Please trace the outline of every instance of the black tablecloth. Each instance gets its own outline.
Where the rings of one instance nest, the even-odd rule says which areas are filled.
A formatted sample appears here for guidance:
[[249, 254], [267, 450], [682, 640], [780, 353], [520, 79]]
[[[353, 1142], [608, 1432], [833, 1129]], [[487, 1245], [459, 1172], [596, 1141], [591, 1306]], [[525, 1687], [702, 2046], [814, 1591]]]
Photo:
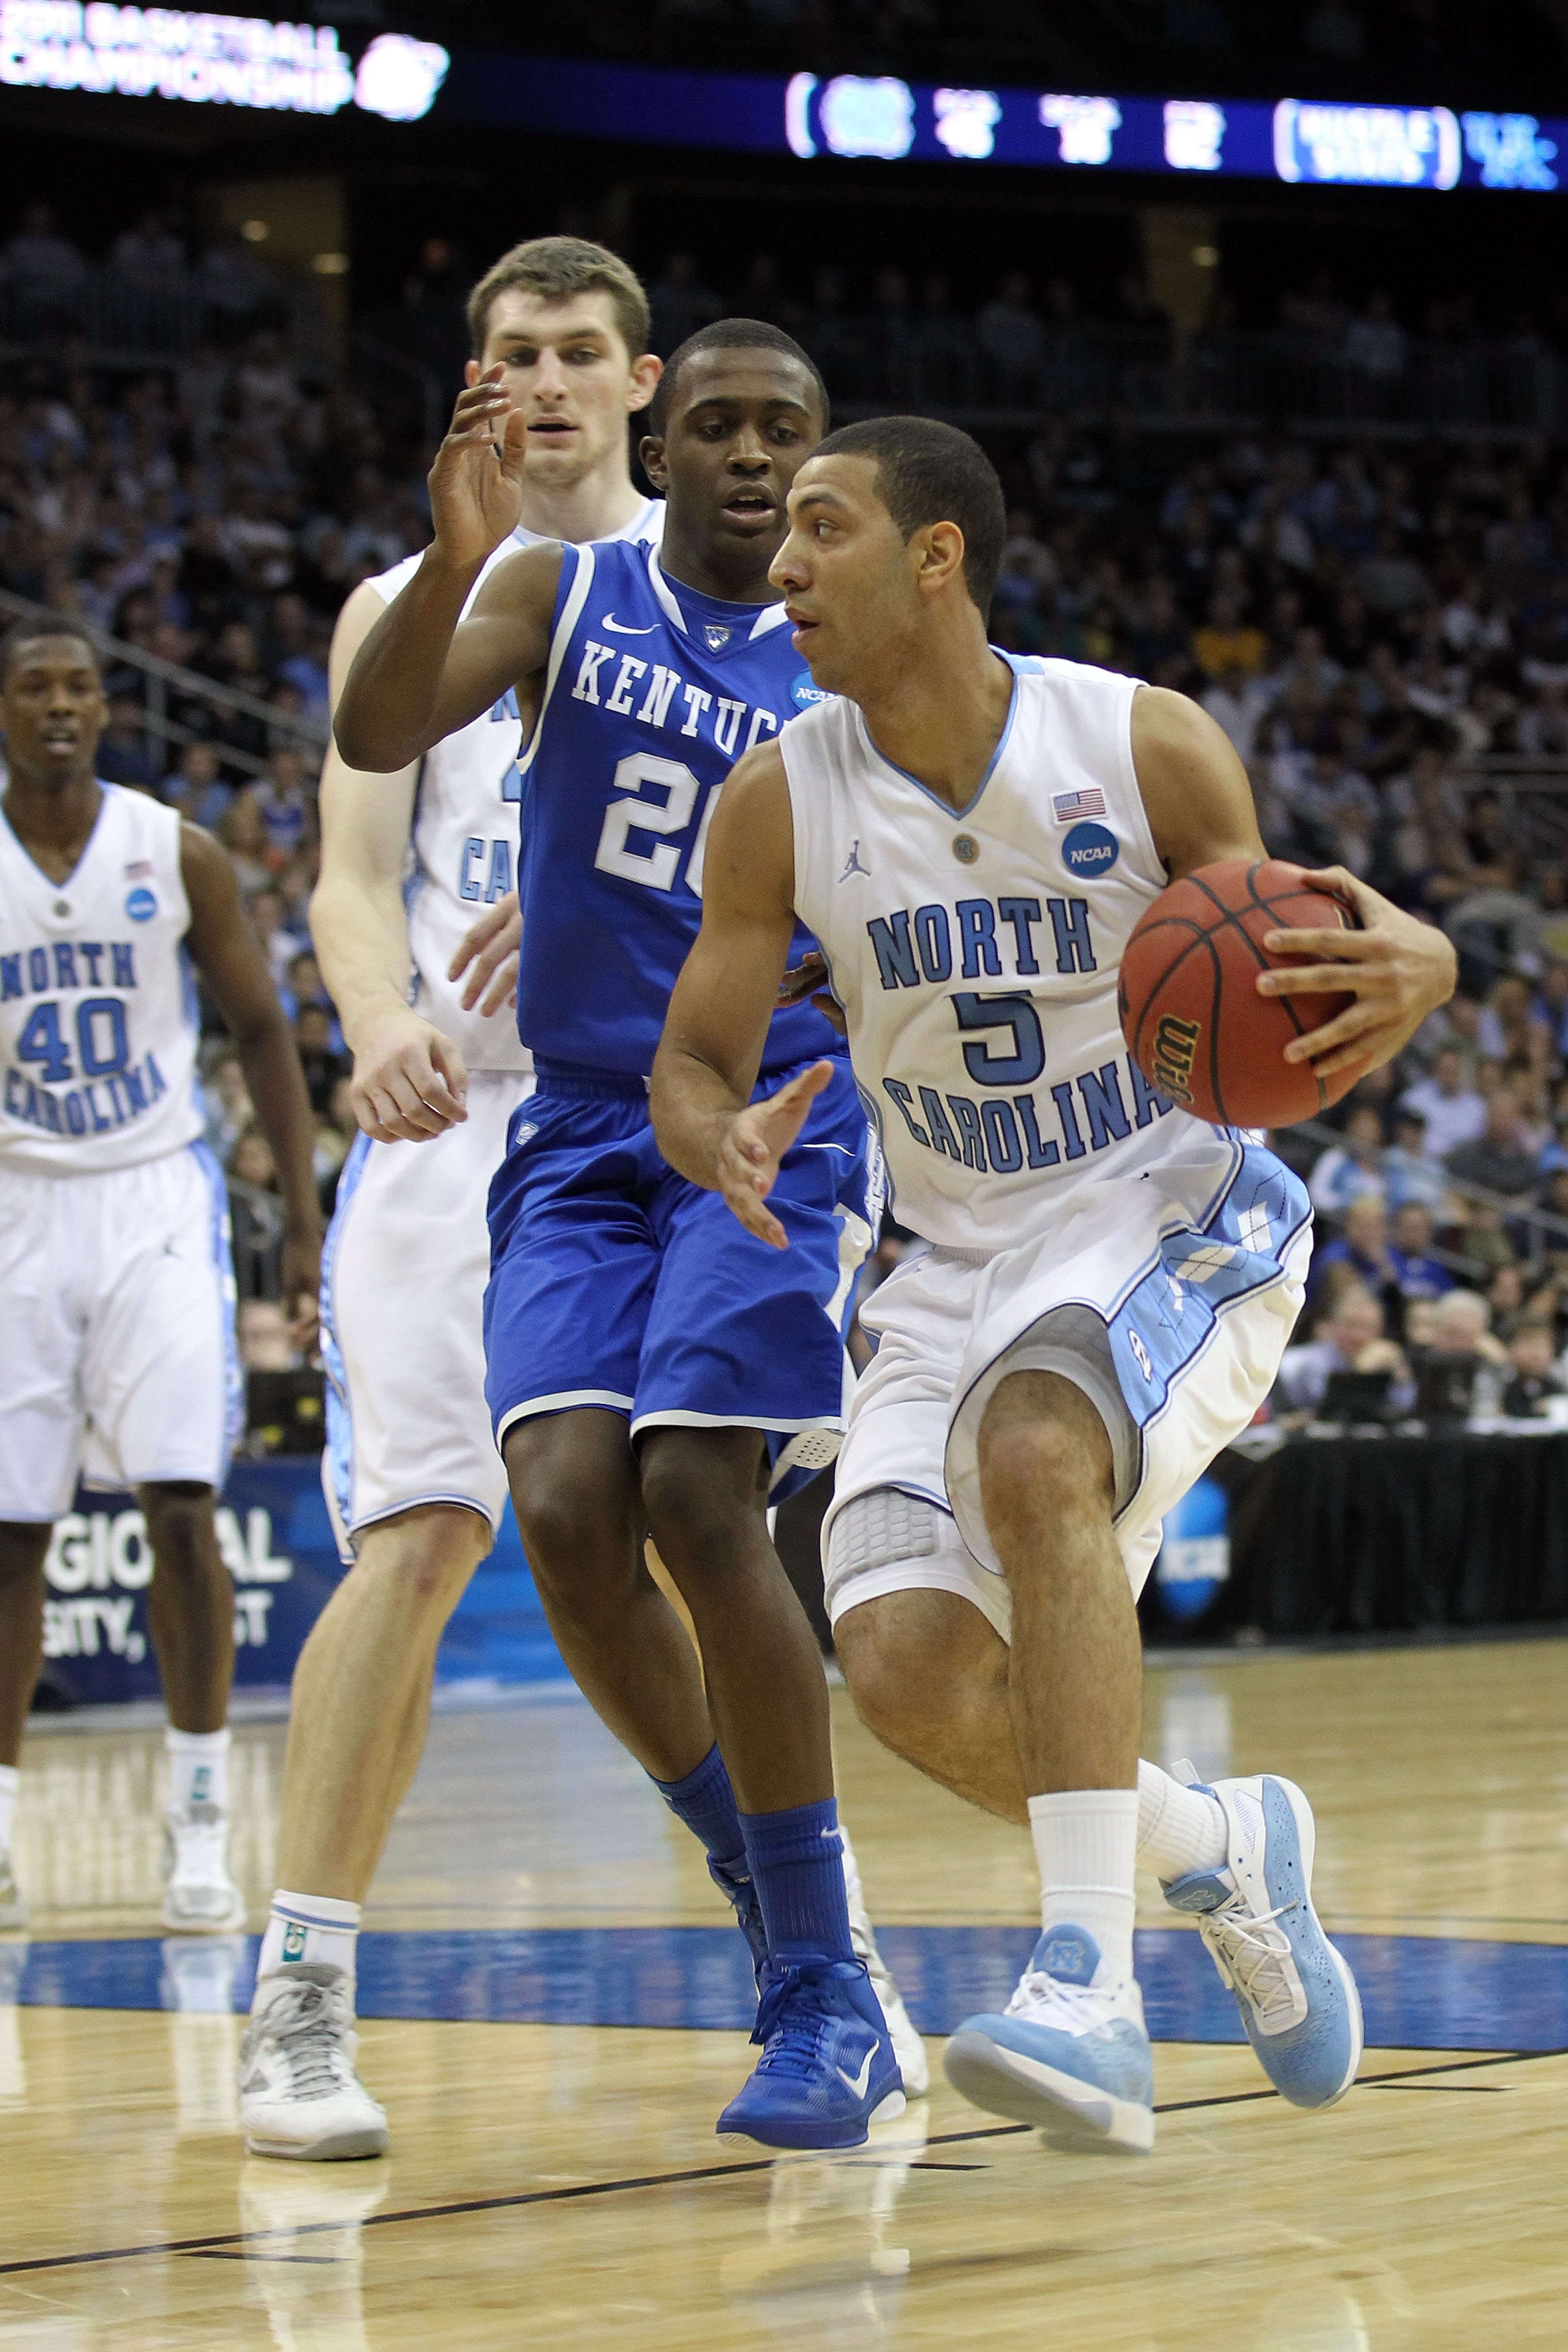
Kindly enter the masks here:
[[1294, 1440], [1259, 1464], [1224, 1454], [1214, 1469], [1231, 1494], [1231, 1577], [1202, 1633], [1250, 1625], [1279, 1637], [1568, 1619], [1568, 1435], [1474, 1434], [1456, 1430], [1452, 1434]]

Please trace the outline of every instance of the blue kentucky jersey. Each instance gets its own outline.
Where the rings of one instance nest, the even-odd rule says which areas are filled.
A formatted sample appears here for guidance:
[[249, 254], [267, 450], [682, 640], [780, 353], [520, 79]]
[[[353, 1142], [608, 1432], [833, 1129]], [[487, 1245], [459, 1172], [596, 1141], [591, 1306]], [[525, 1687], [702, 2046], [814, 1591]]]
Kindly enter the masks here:
[[[707, 833], [723, 779], [739, 757], [820, 696], [792, 642], [782, 605], [750, 606], [717, 601], [664, 577], [653, 547], [624, 541], [564, 548], [543, 700], [531, 742], [522, 757], [522, 940], [517, 994], [519, 1034], [537, 1056], [637, 1076], [649, 1073], [673, 986], [700, 927], [701, 877]], [[809, 1003], [774, 1014], [763, 1057], [766, 1073], [847, 1049]], [[816, 943], [797, 926], [791, 964]]]

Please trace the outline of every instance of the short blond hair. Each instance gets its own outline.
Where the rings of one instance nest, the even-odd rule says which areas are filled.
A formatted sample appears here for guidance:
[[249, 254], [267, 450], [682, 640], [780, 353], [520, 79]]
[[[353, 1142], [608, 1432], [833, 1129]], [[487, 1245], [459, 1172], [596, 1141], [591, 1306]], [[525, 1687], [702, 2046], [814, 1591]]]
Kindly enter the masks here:
[[574, 236], [557, 236], [529, 240], [513, 247], [497, 260], [469, 293], [467, 309], [473, 354], [482, 360], [491, 306], [500, 292], [515, 288], [545, 301], [559, 302], [588, 292], [603, 292], [609, 297], [616, 330], [631, 361], [648, 351], [651, 328], [649, 304], [641, 282], [627, 264], [604, 246]]

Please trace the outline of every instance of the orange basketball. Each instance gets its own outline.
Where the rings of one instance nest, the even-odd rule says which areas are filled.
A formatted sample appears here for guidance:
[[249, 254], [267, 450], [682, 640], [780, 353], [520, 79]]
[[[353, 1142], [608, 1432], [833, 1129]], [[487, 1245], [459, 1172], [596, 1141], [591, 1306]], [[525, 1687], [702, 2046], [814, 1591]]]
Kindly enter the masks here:
[[1260, 997], [1255, 984], [1259, 971], [1306, 961], [1270, 954], [1262, 942], [1273, 929], [1360, 928], [1343, 902], [1315, 887], [1300, 867], [1281, 862], [1237, 859], [1205, 866], [1165, 889], [1139, 921], [1128, 943], [1119, 975], [1119, 1013], [1129, 1050], [1147, 1078], [1181, 1108], [1208, 1121], [1249, 1128], [1285, 1126], [1320, 1114], [1350, 1089], [1354, 1072], [1320, 1081], [1308, 1063], [1287, 1064], [1282, 1051], [1293, 1038], [1327, 1024], [1354, 1001], [1352, 994]]

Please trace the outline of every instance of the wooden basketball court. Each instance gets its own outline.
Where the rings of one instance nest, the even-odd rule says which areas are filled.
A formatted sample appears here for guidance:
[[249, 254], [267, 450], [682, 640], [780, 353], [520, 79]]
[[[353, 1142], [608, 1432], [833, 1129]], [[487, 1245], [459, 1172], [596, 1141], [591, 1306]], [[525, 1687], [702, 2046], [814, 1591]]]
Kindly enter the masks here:
[[[934, 2094], [859, 2153], [833, 2158], [750, 2159], [715, 2140], [713, 2117], [747, 2071], [745, 1948], [721, 1916], [697, 1849], [574, 1695], [441, 1715], [368, 1910], [361, 1973], [362, 2074], [391, 2112], [393, 2153], [378, 2162], [308, 2167], [245, 2158], [234, 2129], [233, 2067], [256, 1939], [158, 1939], [157, 1728], [42, 1728], [26, 1748], [16, 1858], [35, 1909], [28, 1938], [0, 1943], [0, 2347], [54, 2352], [164, 2347], [595, 2347], [595, 2352], [1045, 2346], [1120, 2352], [1221, 2345], [1238, 2352], [1452, 2352], [1568, 2342], [1568, 1786], [1563, 1645], [1546, 1642], [1161, 1665], [1148, 1674], [1145, 1751], [1215, 1772], [1274, 1768], [1301, 1780], [1319, 1811], [1318, 1900], [1362, 1979], [1369, 2043], [1359, 2086], [1329, 2116], [1299, 2116], [1270, 2095], [1200, 1942], [1141, 1884], [1140, 1965], [1156, 2048], [1159, 2141], [1150, 2160], [1061, 2157], [957, 2099], [940, 2076], [940, 2037], [966, 2009], [1005, 1995], [1030, 1946], [1035, 1887], [1027, 1839], [948, 1800], [875, 1746], [835, 1694], [841, 1790], [883, 1947], [931, 2048]], [[258, 1925], [268, 1892], [284, 1727], [266, 1721], [236, 1731], [236, 1861]]]

